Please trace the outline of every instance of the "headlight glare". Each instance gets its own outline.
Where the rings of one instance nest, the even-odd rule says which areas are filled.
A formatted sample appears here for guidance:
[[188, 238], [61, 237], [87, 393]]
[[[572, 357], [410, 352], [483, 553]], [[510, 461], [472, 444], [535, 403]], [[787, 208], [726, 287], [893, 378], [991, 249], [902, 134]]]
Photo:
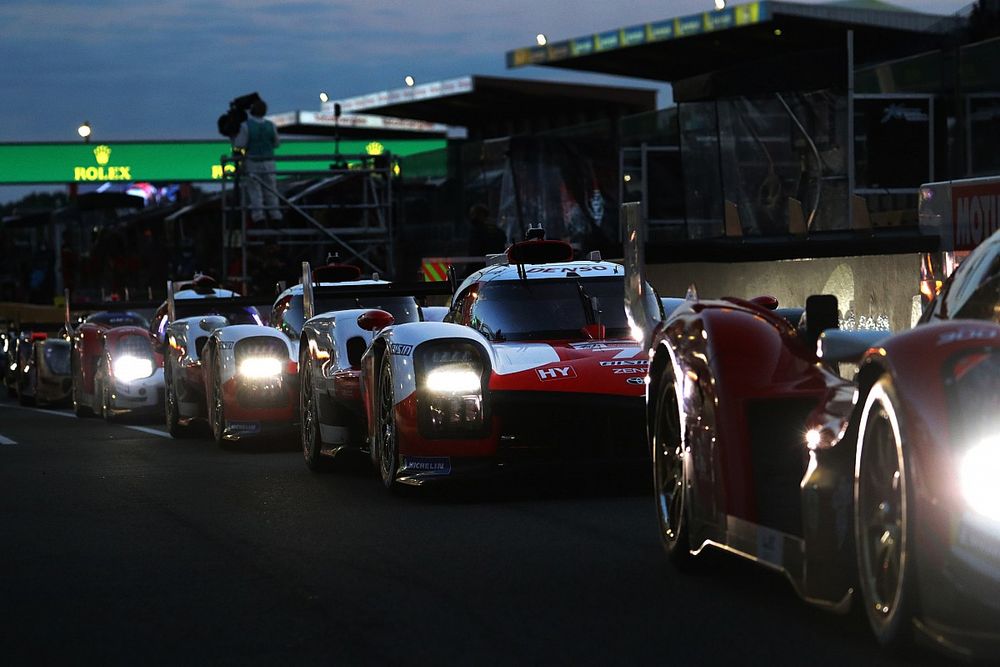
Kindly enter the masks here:
[[436, 393], [461, 394], [479, 392], [481, 388], [480, 375], [468, 368], [442, 367], [431, 370], [426, 377], [425, 384], [427, 390]]
[[963, 496], [970, 507], [977, 512], [995, 521], [1000, 521], [1000, 486], [997, 482], [1000, 478], [1000, 438], [989, 438], [967, 450], [961, 461], [959, 471], [961, 489]]
[[254, 379], [270, 378], [280, 375], [282, 371], [282, 361], [274, 357], [256, 356], [251, 356], [242, 360], [239, 365], [239, 374], [244, 377]]
[[131, 356], [121, 356], [113, 362], [113, 375], [118, 379], [122, 381], [129, 382], [138, 379], [149, 377], [153, 372], [153, 365], [151, 359]]

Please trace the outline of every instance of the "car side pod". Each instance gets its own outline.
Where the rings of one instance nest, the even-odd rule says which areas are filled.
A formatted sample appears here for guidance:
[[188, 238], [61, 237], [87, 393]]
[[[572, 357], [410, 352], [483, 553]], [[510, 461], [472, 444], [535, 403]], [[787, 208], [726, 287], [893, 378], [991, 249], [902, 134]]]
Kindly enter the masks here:
[[392, 314], [386, 311], [378, 309], [374, 309], [365, 312], [360, 315], [357, 320], [358, 326], [364, 330], [375, 333], [393, 324], [394, 318]]

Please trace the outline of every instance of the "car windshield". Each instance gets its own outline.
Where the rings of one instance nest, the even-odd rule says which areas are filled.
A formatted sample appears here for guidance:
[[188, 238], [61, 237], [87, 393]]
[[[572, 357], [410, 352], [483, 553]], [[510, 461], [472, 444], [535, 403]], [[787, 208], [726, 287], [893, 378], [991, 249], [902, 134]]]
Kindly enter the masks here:
[[577, 280], [570, 278], [547, 280], [530, 279], [487, 283], [480, 290], [472, 310], [470, 324], [494, 340], [514, 340], [579, 339], [588, 337], [583, 331], [584, 326], [594, 323], [587, 298], [597, 298], [600, 322], [606, 329], [606, 338], [626, 337], [629, 331], [624, 308], [624, 279], [618, 278]]
[[70, 374], [70, 346], [67, 344], [54, 341], [44, 346], [44, 354], [46, 366], [53, 374], [64, 375]]
[[120, 337], [113, 348], [113, 354], [115, 358], [119, 358], [127, 356], [139, 358], [152, 358], [152, 348], [149, 340], [146, 336], [132, 335]]
[[[401, 296], [348, 297], [318, 297], [315, 306], [315, 314], [334, 311], [363, 308], [384, 310], [392, 314], [396, 323], [414, 322], [419, 320], [419, 312], [416, 301], [413, 297]], [[297, 338], [305, 321], [302, 304], [302, 295], [296, 294], [291, 297], [282, 313], [274, 313], [279, 316], [280, 324], [276, 322], [280, 329], [293, 338]]]

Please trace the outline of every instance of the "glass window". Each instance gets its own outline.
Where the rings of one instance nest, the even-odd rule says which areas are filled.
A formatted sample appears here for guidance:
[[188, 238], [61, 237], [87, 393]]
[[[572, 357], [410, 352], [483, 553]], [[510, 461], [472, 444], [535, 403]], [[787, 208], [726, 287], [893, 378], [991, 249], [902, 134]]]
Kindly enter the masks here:
[[[364, 308], [385, 310], [393, 315], [395, 323], [415, 322], [419, 320], [419, 311], [414, 297], [404, 296], [341, 297], [329, 296], [320, 296], [316, 298], [315, 313], [319, 314], [334, 311]], [[298, 338], [305, 320], [301, 293], [286, 297], [279, 313], [277, 303], [272, 314], [272, 324], [292, 339]], [[281, 319], [275, 320], [276, 315]]]
[[150, 325], [144, 317], [136, 313], [127, 311], [119, 312], [103, 311], [89, 315], [86, 319], [85, 322], [103, 325], [108, 327], [135, 326], [146, 328]]
[[44, 346], [44, 350], [45, 364], [51, 373], [61, 375], [70, 375], [70, 348], [68, 344], [51, 343]]
[[583, 331], [584, 327], [595, 322], [595, 314], [591, 312], [589, 297], [597, 298], [600, 322], [606, 327], [606, 337], [627, 337], [628, 329], [624, 308], [624, 278], [579, 280], [567, 279], [545, 280], [525, 280], [494, 282], [483, 285], [472, 307], [469, 324], [493, 340], [522, 340], [583, 339], [589, 337]]

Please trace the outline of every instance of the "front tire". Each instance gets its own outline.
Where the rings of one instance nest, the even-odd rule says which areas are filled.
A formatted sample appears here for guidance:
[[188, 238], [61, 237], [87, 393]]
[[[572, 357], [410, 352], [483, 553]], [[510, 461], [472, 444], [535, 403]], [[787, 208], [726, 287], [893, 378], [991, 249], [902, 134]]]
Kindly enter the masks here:
[[655, 496], [660, 536], [669, 561], [680, 570], [691, 568], [695, 557], [691, 553], [689, 534], [689, 506], [688, 479], [686, 472], [686, 456], [681, 430], [681, 423], [673, 379], [666, 376], [660, 383], [660, 389], [657, 399], [653, 424], [652, 453]]
[[106, 383], [101, 383], [101, 417], [108, 423], [112, 423], [117, 420], [113, 411], [111, 395], [111, 391]]
[[884, 376], [873, 387], [866, 399], [860, 423], [855, 473], [854, 504], [855, 542], [861, 598], [869, 624], [878, 642], [888, 649], [898, 652], [910, 647], [913, 637], [913, 620], [918, 609], [916, 564], [912, 548], [913, 543], [914, 507], [909, 491], [912, 487], [912, 463], [907, 454], [904, 425], [899, 423], [900, 403], [890, 378]]
[[313, 371], [311, 363], [308, 357], [303, 357], [300, 361], [300, 391], [299, 395], [300, 427], [301, 444], [306, 465], [311, 471], [317, 473], [329, 471], [331, 461], [322, 455], [321, 450], [322, 444], [320, 434], [320, 427], [312, 376]]
[[398, 467], [398, 436], [395, 420], [395, 410], [391, 361], [387, 353], [383, 358], [379, 374], [376, 431], [376, 441], [374, 445], [374, 450], [377, 460], [377, 466], [383, 485], [390, 490], [396, 490], [399, 485], [396, 479]]
[[217, 364], [214, 368], [212, 375], [212, 389], [209, 406], [209, 412], [210, 422], [213, 438], [218, 445], [222, 446], [226, 443], [225, 436], [225, 418], [224, 397], [222, 389], [222, 382], [221, 378], [222, 372], [221, 365]]
[[168, 431], [173, 438], [178, 439], [183, 439], [191, 437], [191, 429], [190, 425], [181, 424], [178, 403], [175, 389], [171, 377], [167, 376], [165, 380], [165, 418]]

